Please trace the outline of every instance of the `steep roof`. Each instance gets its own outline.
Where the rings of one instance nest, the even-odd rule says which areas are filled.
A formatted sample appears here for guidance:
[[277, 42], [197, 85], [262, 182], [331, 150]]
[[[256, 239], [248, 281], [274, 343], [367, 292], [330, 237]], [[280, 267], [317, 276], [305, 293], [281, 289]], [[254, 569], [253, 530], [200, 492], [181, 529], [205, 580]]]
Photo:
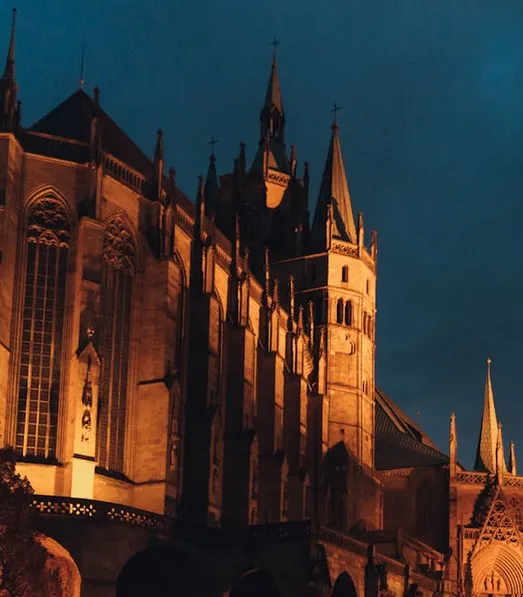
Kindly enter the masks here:
[[353, 243], [357, 242], [356, 228], [352, 208], [351, 201], [339, 138], [338, 126], [335, 122], [332, 127], [332, 134], [315, 211], [311, 234], [314, 242], [325, 240], [325, 231], [328, 207], [331, 203], [333, 208], [333, 237]]
[[[54, 135], [87, 143], [90, 141], [91, 121], [95, 108], [95, 102], [83, 89], [79, 89], [32, 126], [29, 130]], [[102, 109], [98, 107], [98, 116], [101, 128], [102, 149], [128, 165], [145, 176], [150, 178], [154, 176], [154, 170], [152, 162], [128, 136]]]
[[375, 466], [377, 470], [382, 470], [423, 466], [440, 466], [448, 463], [448, 457], [439, 451], [427, 435], [384, 393], [376, 388], [375, 445]]

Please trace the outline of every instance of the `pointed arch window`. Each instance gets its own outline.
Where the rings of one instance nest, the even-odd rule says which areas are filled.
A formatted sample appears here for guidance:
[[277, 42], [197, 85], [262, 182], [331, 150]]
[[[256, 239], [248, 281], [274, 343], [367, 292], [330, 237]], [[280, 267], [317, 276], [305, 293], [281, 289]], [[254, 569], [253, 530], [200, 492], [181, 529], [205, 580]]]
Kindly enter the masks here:
[[343, 299], [342, 300], [341, 298], [337, 300], [336, 311], [336, 323], [341, 324], [343, 323], [344, 312], [344, 308]]
[[347, 265], [343, 266], [342, 267], [342, 282], [344, 283], [348, 283], [349, 279], [349, 269]]
[[345, 325], [350, 326], [352, 325], [352, 301], [348, 300], [350, 301], [346, 301], [345, 306], [344, 317]]
[[127, 409], [128, 377], [130, 353], [130, 334], [133, 280], [135, 265], [136, 252], [132, 236], [120, 217], [116, 217], [107, 222], [104, 239], [101, 293], [101, 301], [102, 317], [100, 333], [100, 351], [102, 358], [102, 370], [100, 380], [99, 424], [97, 445], [99, 466], [104, 469], [122, 473], [124, 466], [124, 444]]
[[15, 436], [16, 451], [23, 457], [56, 460], [59, 403], [61, 391], [61, 376], [66, 288], [66, 276], [71, 227], [69, 216], [62, 202], [51, 196], [46, 196], [31, 206], [28, 212], [25, 276], [22, 319], [22, 340], [19, 359], [20, 367], [18, 382], [18, 401]]

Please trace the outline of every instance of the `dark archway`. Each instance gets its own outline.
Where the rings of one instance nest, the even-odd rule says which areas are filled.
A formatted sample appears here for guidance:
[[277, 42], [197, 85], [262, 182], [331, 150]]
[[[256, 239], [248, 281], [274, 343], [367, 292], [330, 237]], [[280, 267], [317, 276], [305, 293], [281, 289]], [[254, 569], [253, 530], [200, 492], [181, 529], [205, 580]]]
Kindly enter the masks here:
[[339, 575], [334, 584], [333, 588], [332, 597], [357, 597], [357, 594], [355, 586], [351, 577], [347, 572], [344, 572]]
[[224, 597], [280, 597], [280, 594], [274, 582], [266, 572], [257, 569], [249, 571], [240, 577], [240, 578], [226, 594]]
[[198, 576], [191, 560], [185, 555], [170, 547], [158, 547], [139, 552], [132, 557], [124, 566], [117, 580], [116, 597], [142, 597], [149, 595], [156, 597], [186, 597], [197, 594], [196, 584]]

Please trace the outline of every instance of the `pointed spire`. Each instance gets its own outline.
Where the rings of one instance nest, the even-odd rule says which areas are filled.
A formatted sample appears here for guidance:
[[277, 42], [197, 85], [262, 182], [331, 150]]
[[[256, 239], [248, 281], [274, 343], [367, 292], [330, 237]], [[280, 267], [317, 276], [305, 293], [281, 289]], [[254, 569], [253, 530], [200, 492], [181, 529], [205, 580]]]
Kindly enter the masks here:
[[16, 8], [13, 8], [12, 13], [12, 21], [10, 41], [4, 70], [3, 79], [15, 82], [15, 38], [16, 16], [17, 11]]
[[314, 314], [314, 305], [313, 301], [308, 301], [308, 331], [310, 339], [310, 343], [311, 347], [314, 347], [314, 335], [315, 331]]
[[293, 276], [289, 274], [289, 318], [292, 323], [295, 319], [295, 281]]
[[163, 161], [164, 157], [164, 134], [162, 129], [157, 129], [157, 136], [154, 157], [156, 162]]
[[13, 132], [19, 123], [20, 109], [17, 103], [17, 97], [18, 89], [15, 77], [15, 36], [16, 14], [16, 9], [13, 9], [12, 23], [10, 41], [6, 58], [3, 76], [0, 80], [0, 131]]
[[358, 240], [348, 185], [344, 165], [338, 130], [338, 126], [335, 122], [332, 126], [332, 134], [315, 211], [311, 234], [314, 243], [325, 245], [325, 222], [328, 205], [332, 203], [333, 213], [333, 237], [356, 244]]
[[501, 484], [503, 477], [503, 475], [506, 471], [506, 466], [504, 456], [503, 442], [502, 435], [502, 425], [499, 421], [497, 429], [496, 452], [496, 473], [498, 484]]
[[195, 216], [195, 220], [194, 229], [195, 227], [194, 236], [195, 240], [203, 240], [204, 213], [204, 178], [201, 174], [198, 179]]
[[513, 475], [515, 476], [517, 474], [516, 459], [515, 448], [515, 444], [512, 440], [510, 443], [509, 468], [508, 472]]
[[275, 38], [272, 43], [274, 49], [270, 75], [265, 98], [264, 108], [269, 111], [275, 109], [281, 114], [283, 114], [283, 104], [281, 96], [280, 84], [277, 67], [276, 48], [279, 43]]
[[494, 396], [491, 378], [491, 359], [487, 358], [487, 371], [485, 387], [484, 403], [481, 428], [474, 469], [476, 471], [496, 473], [496, 453], [498, 433], [498, 425], [494, 401]]
[[450, 419], [449, 446], [449, 469], [450, 477], [454, 478], [456, 474], [457, 460], [457, 441], [456, 422], [456, 418], [453, 412]]
[[213, 137], [209, 143], [212, 145], [212, 151], [209, 160], [209, 165], [205, 185], [205, 212], [208, 217], [215, 216], [217, 212], [219, 199], [219, 181], [215, 164], [216, 162], [214, 147], [218, 141]]

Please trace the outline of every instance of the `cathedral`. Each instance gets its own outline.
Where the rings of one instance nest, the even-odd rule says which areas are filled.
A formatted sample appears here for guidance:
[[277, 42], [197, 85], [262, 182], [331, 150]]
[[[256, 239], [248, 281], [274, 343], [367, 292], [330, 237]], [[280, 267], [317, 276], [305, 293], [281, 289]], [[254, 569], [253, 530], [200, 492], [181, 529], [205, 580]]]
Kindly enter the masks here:
[[34, 522], [60, 574], [61, 597], [201, 596], [206, 597], [402, 597], [523, 595], [523, 477], [517, 477], [514, 443], [506, 459], [488, 362], [482, 420], [474, 471], [459, 464], [457, 425], [450, 413], [448, 456], [375, 384], [377, 233], [368, 231], [350, 196], [341, 146], [341, 132], [334, 117], [326, 156], [316, 156], [324, 165], [318, 196], [309, 196], [309, 164], [298, 165], [295, 148], [287, 145], [282, 95], [275, 53], [259, 117], [259, 138], [251, 159], [243, 142], [229, 172], [218, 175], [214, 150], [191, 198], [177, 186], [175, 170], [164, 163], [164, 134], [159, 130], [148, 157], [104, 110], [99, 89], [88, 95], [82, 87], [32, 125], [23, 125], [15, 68], [15, 12], [0, 89], [0, 444], [15, 448], [18, 471], [32, 482]]

